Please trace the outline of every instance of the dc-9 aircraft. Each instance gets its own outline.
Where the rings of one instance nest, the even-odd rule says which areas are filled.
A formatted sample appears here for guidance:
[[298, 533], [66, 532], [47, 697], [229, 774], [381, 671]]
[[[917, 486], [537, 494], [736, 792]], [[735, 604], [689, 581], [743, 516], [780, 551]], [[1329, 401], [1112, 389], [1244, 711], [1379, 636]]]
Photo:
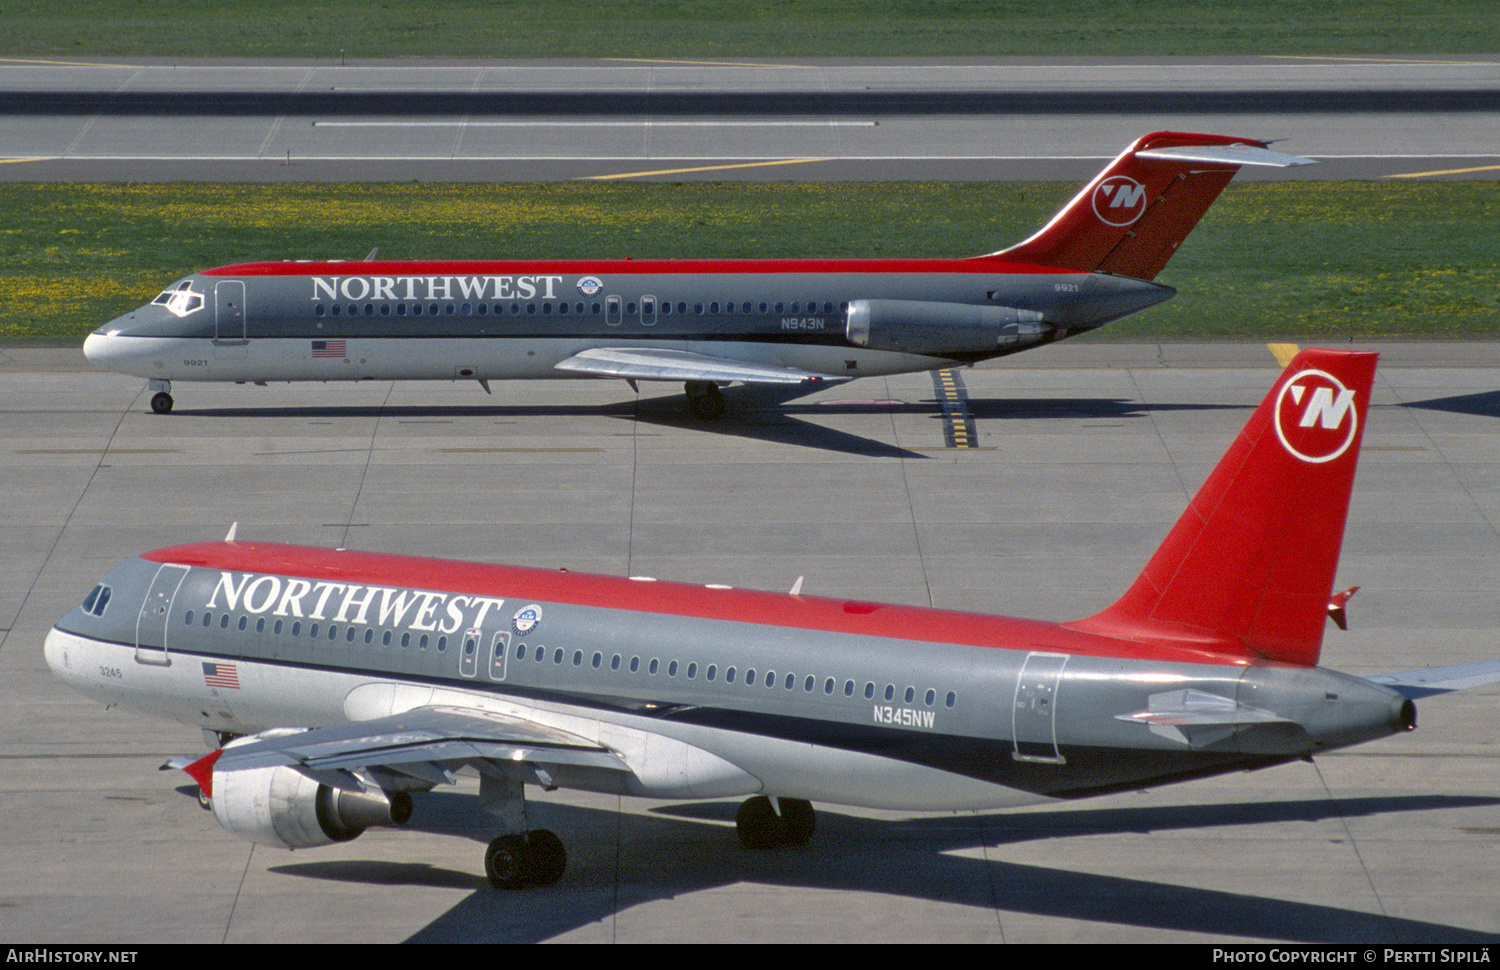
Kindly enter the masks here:
[[565, 872], [565, 847], [552, 831], [527, 827], [526, 784], [678, 800], [749, 796], [737, 812], [738, 835], [749, 848], [806, 843], [816, 827], [812, 801], [901, 810], [981, 809], [1095, 795], [1278, 764], [1414, 728], [1414, 697], [1500, 680], [1500, 661], [1363, 679], [1316, 667], [1328, 614], [1341, 620], [1347, 594], [1332, 589], [1375, 367], [1375, 354], [1308, 350], [1289, 365], [1128, 592], [1100, 614], [1062, 624], [894, 605], [236, 540], [158, 549], [113, 569], [46, 637], [45, 658], [57, 675], [92, 698], [201, 727], [224, 745], [203, 757], [178, 759], [229, 831], [257, 843], [298, 849], [354, 838], [368, 826], [406, 822], [414, 793], [452, 782], [463, 769], [479, 773], [479, 802], [503, 832], [486, 849], [485, 870], [496, 888], [554, 883]]
[[1176, 290], [1151, 282], [1241, 166], [1291, 166], [1310, 161], [1270, 150], [1259, 140], [1158, 131], [1134, 142], [1031, 238], [1007, 250], [966, 259], [568, 260], [259, 262], [209, 269], [175, 282], [148, 304], [106, 323], [86, 339], [83, 352], [97, 366], [149, 379], [154, 412], [173, 409], [172, 381], [476, 380], [488, 391], [490, 380], [585, 377], [684, 382], [690, 408], [701, 417], [718, 417], [726, 408], [719, 386], [735, 382], [789, 384], [941, 369], [999, 357], [1084, 332], [1168, 300]]

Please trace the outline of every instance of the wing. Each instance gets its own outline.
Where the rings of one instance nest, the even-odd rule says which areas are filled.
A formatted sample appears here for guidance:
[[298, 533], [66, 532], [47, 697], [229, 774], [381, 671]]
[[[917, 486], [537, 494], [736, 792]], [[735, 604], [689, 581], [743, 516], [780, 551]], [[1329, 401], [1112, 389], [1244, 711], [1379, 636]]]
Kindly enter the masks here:
[[555, 369], [597, 376], [647, 380], [732, 382], [794, 384], [810, 381], [833, 380], [842, 378], [797, 369], [671, 349], [602, 347], [585, 350], [556, 364]]
[[454, 782], [456, 770], [466, 766], [481, 768], [487, 774], [550, 786], [553, 772], [597, 771], [629, 774], [629, 768], [617, 754], [587, 739], [525, 720], [476, 709], [453, 706], [429, 706], [392, 716], [235, 743], [184, 768], [210, 796], [212, 771], [233, 771], [286, 766], [331, 787], [364, 791], [372, 777], [382, 788], [409, 788], [413, 779], [420, 787]]
[[1365, 679], [1391, 688], [1411, 699], [1466, 689], [1500, 681], [1500, 659], [1482, 662], [1444, 667], [1419, 669], [1373, 676]]

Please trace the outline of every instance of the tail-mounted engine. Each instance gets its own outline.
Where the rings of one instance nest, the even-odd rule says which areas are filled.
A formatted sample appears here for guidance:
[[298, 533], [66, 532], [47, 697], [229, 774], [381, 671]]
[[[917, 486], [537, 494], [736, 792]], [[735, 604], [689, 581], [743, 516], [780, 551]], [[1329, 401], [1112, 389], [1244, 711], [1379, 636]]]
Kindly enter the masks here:
[[975, 354], [993, 355], [998, 350], [1021, 347], [1040, 342], [1053, 328], [1044, 322], [1041, 312], [1010, 307], [919, 301], [873, 299], [851, 301], [847, 315], [846, 334], [850, 343], [867, 348], [942, 357]]
[[212, 805], [215, 816], [224, 828], [244, 839], [261, 844], [291, 849], [305, 848], [352, 840], [370, 826], [402, 825], [410, 818], [413, 803], [408, 792], [387, 793], [375, 787], [365, 792], [355, 792], [318, 783], [291, 768], [283, 766], [257, 769], [213, 772]]

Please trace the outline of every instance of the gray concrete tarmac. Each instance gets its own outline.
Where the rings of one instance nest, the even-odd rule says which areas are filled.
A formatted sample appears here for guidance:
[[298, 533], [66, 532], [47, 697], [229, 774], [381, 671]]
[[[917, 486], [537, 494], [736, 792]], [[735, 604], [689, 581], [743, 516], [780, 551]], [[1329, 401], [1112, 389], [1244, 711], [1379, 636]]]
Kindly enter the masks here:
[[[0, 523], [0, 908], [7, 943], [387, 942], [415, 940], [706, 941], [1215, 941], [1500, 942], [1500, 686], [1423, 701], [1416, 732], [1295, 765], [1071, 804], [1012, 811], [911, 816], [820, 806], [818, 833], [805, 849], [750, 854], [737, 846], [732, 802], [660, 803], [559, 792], [534, 798], [535, 818], [562, 834], [571, 862], [555, 888], [502, 894], [486, 887], [480, 858], [488, 832], [470, 782], [420, 798], [412, 825], [325, 849], [289, 854], [236, 841], [200, 810], [185, 776], [155, 770], [166, 757], [201, 750], [198, 731], [100, 707], [55, 681], [40, 657], [44, 632], [114, 564], [157, 545], [218, 538], [237, 520], [239, 536], [782, 589], [805, 574], [805, 591], [1066, 620], [1104, 607], [1130, 581], [1278, 372], [1263, 344], [1123, 344], [1084, 338], [962, 373], [980, 447], [946, 449], [930, 375], [864, 380], [785, 400], [731, 388], [732, 416], [706, 426], [683, 416], [680, 387], [603, 382], [497, 383], [490, 398], [475, 384], [177, 385], [174, 414], [150, 415], [141, 380], [90, 371], [75, 349], [0, 348], [0, 475], [7, 505]], [[1350, 604], [1351, 633], [1328, 630], [1323, 663], [1358, 675], [1500, 656], [1494, 593], [1500, 556], [1500, 351], [1492, 344], [1386, 344], [1338, 582], [1363, 588]]]
[[1285, 150], [1320, 159], [1318, 168], [1242, 173], [1241, 178], [1495, 178], [1500, 171], [1500, 54], [1472, 57], [1305, 57], [703, 62], [699, 61], [418, 61], [380, 62], [0, 60], [0, 112], [7, 136], [0, 148], [0, 180], [425, 181], [529, 181], [584, 178], [839, 180], [876, 179], [1076, 180], [1142, 134], [1165, 128], [1280, 140]]

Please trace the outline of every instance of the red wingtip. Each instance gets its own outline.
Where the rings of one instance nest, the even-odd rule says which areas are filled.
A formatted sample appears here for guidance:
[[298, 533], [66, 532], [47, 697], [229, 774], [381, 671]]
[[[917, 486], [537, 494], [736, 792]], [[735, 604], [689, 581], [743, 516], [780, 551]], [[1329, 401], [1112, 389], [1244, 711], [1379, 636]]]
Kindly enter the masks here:
[[182, 768], [197, 784], [205, 797], [212, 798], [213, 769], [223, 752], [223, 749], [216, 749], [203, 757]]

